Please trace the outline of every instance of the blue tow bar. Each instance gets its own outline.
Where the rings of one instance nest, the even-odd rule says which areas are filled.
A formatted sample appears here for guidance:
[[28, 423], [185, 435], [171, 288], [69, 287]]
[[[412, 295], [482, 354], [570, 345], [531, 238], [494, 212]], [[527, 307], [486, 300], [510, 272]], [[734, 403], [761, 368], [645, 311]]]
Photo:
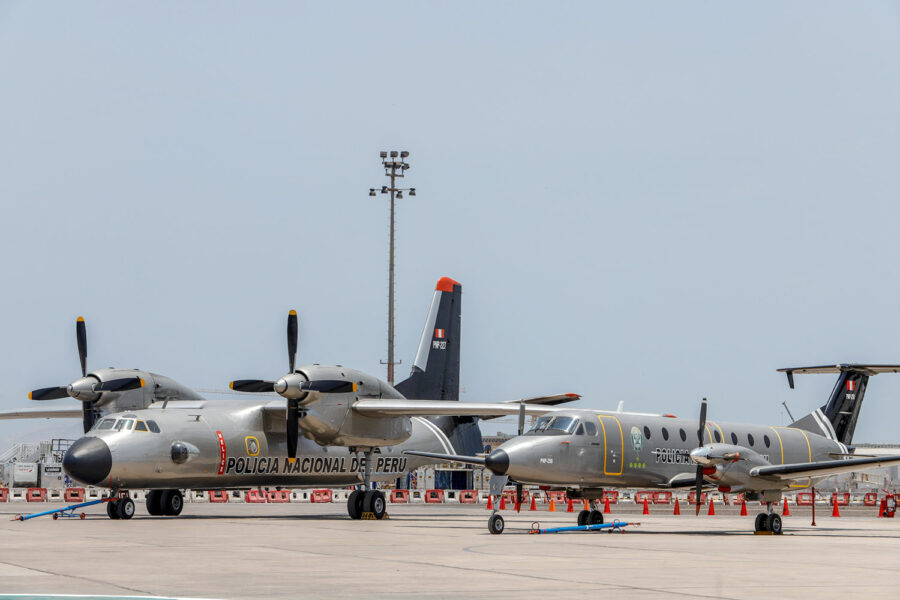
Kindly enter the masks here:
[[99, 504], [105, 502], [115, 500], [115, 498], [104, 498], [102, 499], [71, 505], [62, 508], [26, 515], [17, 515], [11, 520], [16, 521], [23, 521], [43, 516], [52, 515], [55, 520], [60, 517], [71, 518], [76, 518], [85, 519], [85, 513], [75, 514], [76, 509]]
[[540, 528], [540, 522], [532, 523], [532, 528], [527, 532], [531, 534], [556, 533], [579, 531], [591, 531], [608, 530], [611, 534], [614, 530], [624, 534], [624, 527], [629, 526], [637, 526], [641, 523], [632, 523], [620, 521], [613, 521], [615, 522], [590, 525], [561, 527], [549, 528]]

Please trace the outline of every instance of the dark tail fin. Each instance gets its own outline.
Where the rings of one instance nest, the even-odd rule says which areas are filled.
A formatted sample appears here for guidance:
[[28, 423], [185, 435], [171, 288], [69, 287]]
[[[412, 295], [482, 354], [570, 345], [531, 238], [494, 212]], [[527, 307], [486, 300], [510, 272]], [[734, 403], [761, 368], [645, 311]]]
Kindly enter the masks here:
[[460, 343], [461, 321], [461, 284], [447, 277], [442, 277], [437, 284], [410, 377], [394, 386], [401, 394], [408, 398], [431, 400], [459, 400]]
[[[459, 401], [461, 321], [461, 284], [447, 277], [442, 277], [437, 283], [410, 377], [394, 386], [405, 397], [414, 399]], [[452, 417], [442, 416], [427, 418], [446, 434], [455, 452], [468, 455], [474, 455], [484, 450], [477, 417]]]
[[790, 426], [822, 435], [846, 445], [851, 443], [870, 376], [882, 373], [900, 373], [900, 366], [894, 365], [839, 364], [841, 365], [778, 369], [786, 373], [790, 387], [794, 387], [793, 374], [798, 373], [839, 373], [838, 379], [827, 403], [815, 411], [794, 422]]

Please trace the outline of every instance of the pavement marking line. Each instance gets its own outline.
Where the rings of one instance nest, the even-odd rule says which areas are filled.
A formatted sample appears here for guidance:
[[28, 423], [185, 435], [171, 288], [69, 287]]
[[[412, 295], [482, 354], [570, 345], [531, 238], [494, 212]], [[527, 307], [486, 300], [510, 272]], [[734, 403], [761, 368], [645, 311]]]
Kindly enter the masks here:
[[78, 575], [73, 575], [51, 571], [47, 569], [43, 569], [31, 567], [25, 567], [8, 562], [2, 563], [23, 569], [28, 569], [32, 571], [36, 571], [44, 575], [49, 575], [57, 577], [76, 579], [93, 583], [105, 585], [148, 596], [155, 596], [150, 592], [125, 586], [102, 580]]

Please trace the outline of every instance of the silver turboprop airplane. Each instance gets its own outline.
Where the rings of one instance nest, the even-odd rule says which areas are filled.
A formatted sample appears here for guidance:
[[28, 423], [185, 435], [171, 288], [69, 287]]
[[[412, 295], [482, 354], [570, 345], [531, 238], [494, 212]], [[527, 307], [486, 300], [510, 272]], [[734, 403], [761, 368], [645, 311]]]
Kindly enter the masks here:
[[[356, 520], [365, 512], [382, 519], [386, 506], [384, 494], [370, 485], [374, 481], [390, 481], [434, 459], [406, 456], [404, 450], [475, 454], [483, 449], [477, 418], [515, 414], [519, 409], [516, 403], [458, 403], [461, 312], [461, 285], [446, 277], [438, 281], [410, 377], [393, 387], [371, 375], [341, 366], [310, 365], [294, 369], [299, 327], [295, 311], [289, 313], [287, 329], [289, 373], [276, 381], [240, 380], [230, 383], [233, 390], [251, 393], [277, 393], [286, 399], [253, 398], [210, 401], [171, 380], [142, 371], [103, 370], [87, 372], [84, 322], [79, 318], [77, 330], [82, 377], [66, 387], [38, 389], [29, 395], [33, 400], [72, 396], [84, 402], [83, 412], [60, 409], [4, 411], [0, 418], [63, 416], [84, 418], [86, 435], [72, 445], [62, 463], [67, 474], [82, 483], [110, 487], [119, 499], [106, 505], [110, 518], [132, 518], [135, 509], [127, 489], [149, 489], [146, 508], [151, 515], [178, 515], [183, 507], [182, 489], [235, 489], [255, 487], [330, 487], [363, 484], [364, 489], [350, 493], [347, 513]], [[533, 410], [579, 398], [571, 394], [517, 401]], [[386, 402], [406, 402], [408, 410], [381, 416], [374, 409]], [[455, 405], [445, 416], [433, 408]]]
[[[523, 436], [524, 410], [520, 416], [520, 435], [506, 442], [486, 456], [465, 456], [409, 450], [407, 454], [485, 466], [492, 473], [490, 494], [499, 494], [508, 480], [566, 490], [570, 498], [583, 498], [591, 502], [592, 509], [579, 512], [578, 525], [603, 523], [603, 515], [596, 507], [604, 488], [666, 488], [695, 487], [699, 515], [701, 491], [704, 486], [714, 486], [721, 492], [743, 492], [749, 500], [763, 500], [768, 508], [755, 519], [755, 530], [782, 533], [781, 517], [772, 510], [786, 490], [807, 488], [830, 475], [900, 464], [900, 456], [855, 456], [851, 442], [870, 375], [900, 372], [900, 365], [844, 365], [780, 369], [794, 388], [794, 373], [840, 373], [834, 389], [825, 406], [785, 427], [706, 421], [706, 399], [702, 402], [699, 421], [672, 416], [544, 407], [545, 413]], [[489, 531], [502, 534], [504, 521], [496, 511], [489, 518]], [[380, 412], [391, 415], [387, 406]]]

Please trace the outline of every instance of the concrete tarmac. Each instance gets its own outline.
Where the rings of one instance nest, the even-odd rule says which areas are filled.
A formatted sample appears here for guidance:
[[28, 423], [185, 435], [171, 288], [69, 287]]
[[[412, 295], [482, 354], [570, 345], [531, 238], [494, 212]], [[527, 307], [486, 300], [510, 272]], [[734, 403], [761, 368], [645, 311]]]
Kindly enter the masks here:
[[529, 535], [525, 531], [538, 519], [543, 527], [574, 525], [574, 514], [563, 512], [506, 512], [507, 532], [491, 536], [486, 527], [488, 512], [483, 505], [390, 505], [388, 521], [350, 521], [342, 504], [187, 504], [181, 517], [149, 517], [141, 505], [132, 521], [109, 521], [103, 507], [89, 507], [87, 520], [40, 518], [24, 522], [9, 521], [17, 512], [45, 510], [59, 504], [0, 504], [0, 594], [87, 594], [123, 596], [141, 595], [214, 598], [471, 598], [518, 599], [526, 597], [677, 598], [757, 599], [762, 598], [897, 598], [900, 594], [900, 519], [877, 519], [874, 509], [844, 509], [842, 518], [832, 518], [829, 510], [817, 510], [817, 528], [810, 527], [809, 512], [792, 508], [793, 515], [784, 519], [785, 535], [752, 535], [756, 505], [748, 518], [736, 516], [736, 509], [718, 510], [718, 516], [696, 516], [683, 505], [683, 516], [671, 516], [671, 507], [653, 507], [651, 516], [641, 516], [639, 506], [614, 506], [610, 517], [642, 523], [624, 534], [584, 533]]

